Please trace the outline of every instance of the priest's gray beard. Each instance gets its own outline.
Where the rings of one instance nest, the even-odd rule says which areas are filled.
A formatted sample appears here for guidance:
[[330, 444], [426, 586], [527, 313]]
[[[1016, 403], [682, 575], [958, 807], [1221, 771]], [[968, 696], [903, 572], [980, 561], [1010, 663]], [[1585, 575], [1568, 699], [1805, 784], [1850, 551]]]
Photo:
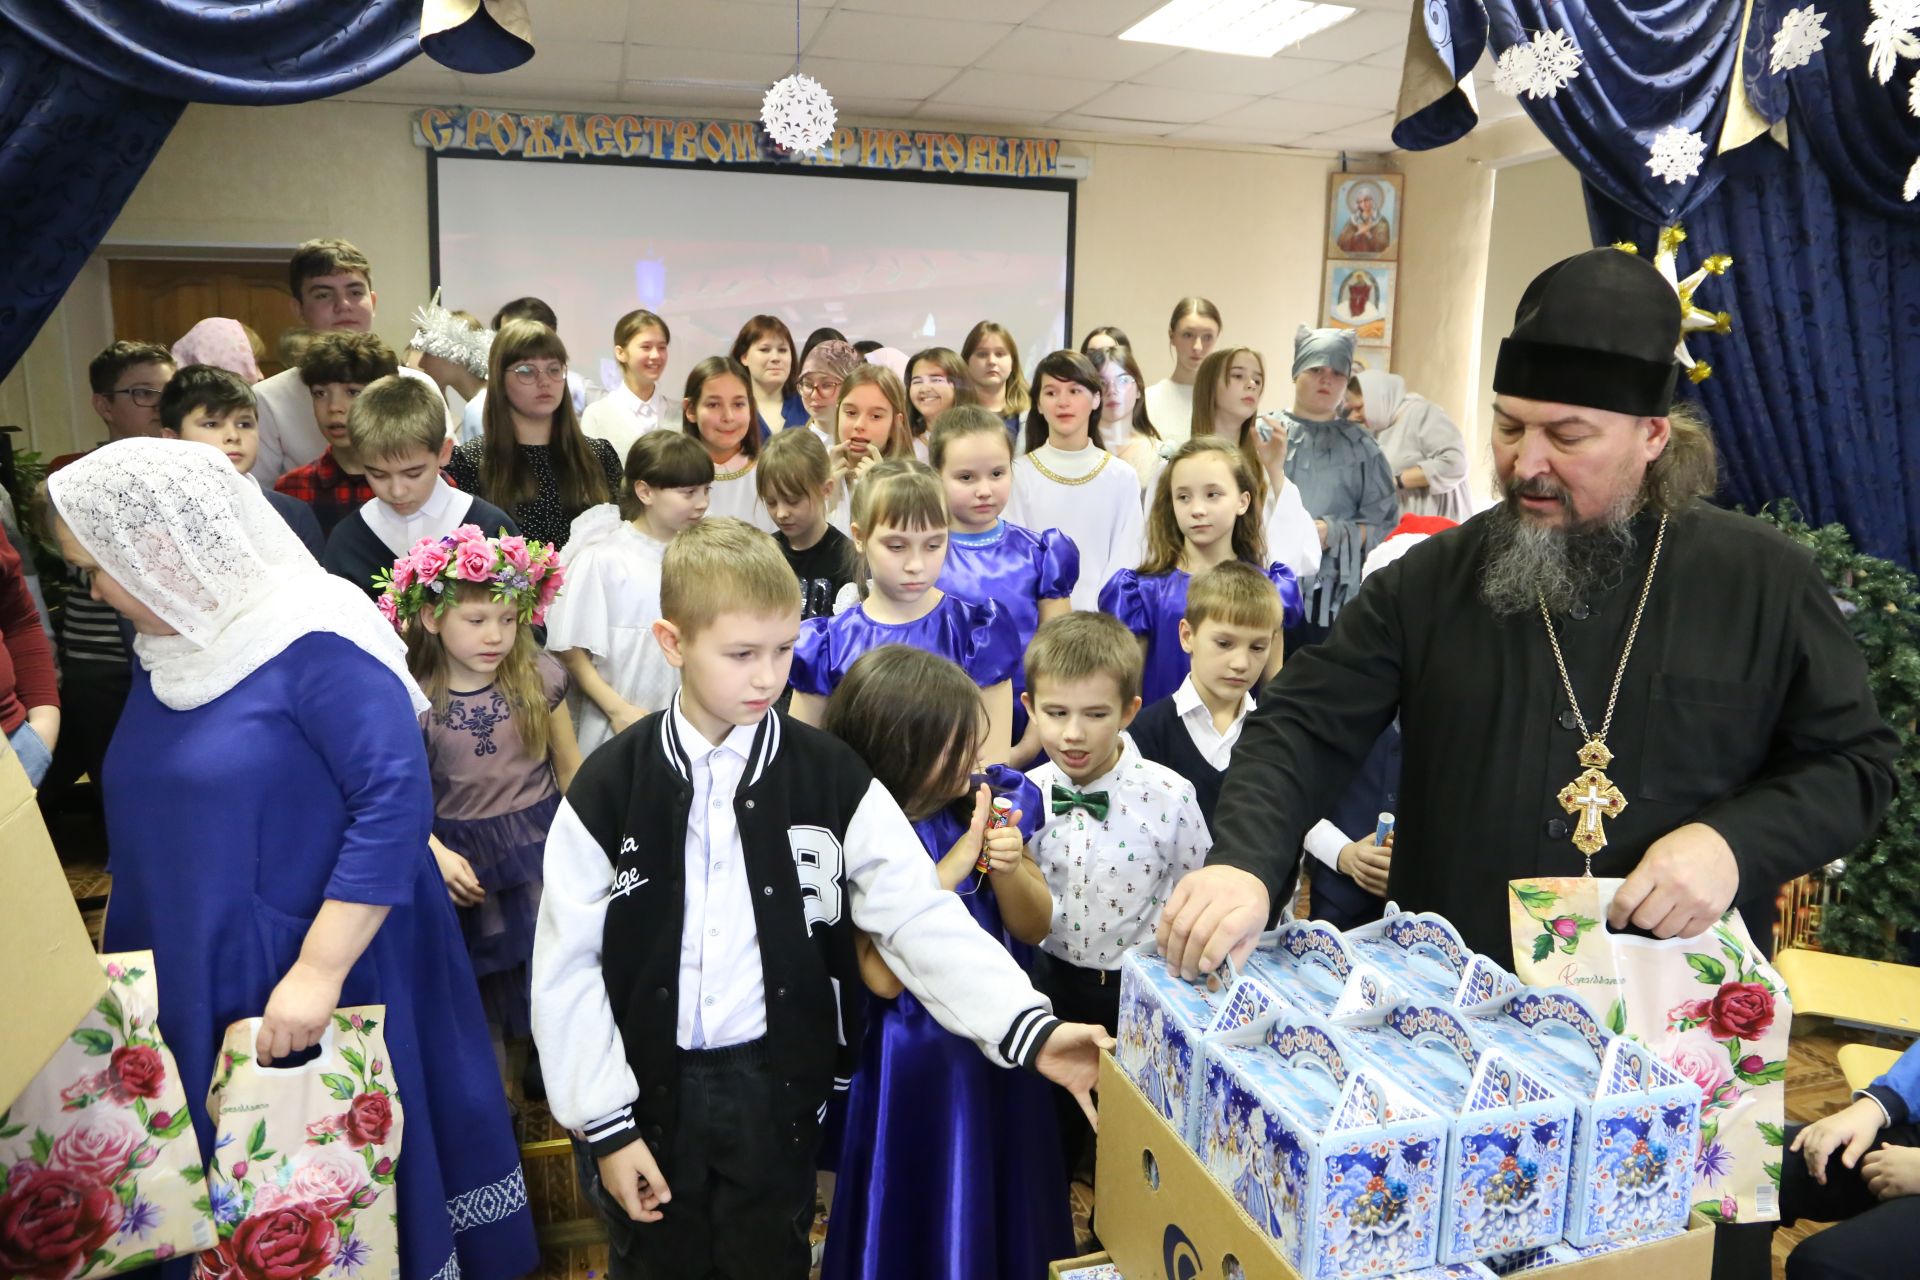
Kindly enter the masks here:
[[1480, 587], [1481, 599], [1498, 615], [1513, 615], [1537, 610], [1542, 599], [1551, 613], [1565, 613], [1597, 591], [1617, 586], [1634, 555], [1635, 539], [1631, 521], [1639, 506], [1639, 493], [1632, 491], [1600, 516], [1567, 528], [1539, 525], [1519, 511], [1520, 496], [1558, 497], [1566, 504], [1566, 493], [1543, 476], [1531, 481], [1509, 485], [1505, 502], [1486, 515], [1490, 528]]

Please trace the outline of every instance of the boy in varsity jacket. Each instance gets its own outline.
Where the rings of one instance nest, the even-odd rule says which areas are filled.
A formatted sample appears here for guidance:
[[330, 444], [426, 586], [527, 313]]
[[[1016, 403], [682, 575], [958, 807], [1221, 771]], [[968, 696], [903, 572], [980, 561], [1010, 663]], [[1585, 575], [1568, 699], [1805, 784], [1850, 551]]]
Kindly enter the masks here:
[[656, 637], [683, 680], [675, 702], [616, 736], [583, 763], [551, 828], [533, 966], [533, 1021], [553, 1116], [583, 1141], [583, 1181], [609, 1225], [611, 1276], [805, 1277], [818, 1128], [830, 1091], [847, 1076], [860, 1044], [864, 996], [853, 939], [868, 932], [888, 965], [944, 1026], [1004, 1065], [1033, 1068], [1085, 1098], [1097, 1074], [1098, 1050], [1113, 1043], [1099, 1027], [1061, 1023], [1015, 963], [939, 884], [903, 812], [847, 746], [769, 709], [785, 685], [801, 607], [796, 581], [772, 539], [738, 520], [711, 517], [678, 536], [666, 553]]

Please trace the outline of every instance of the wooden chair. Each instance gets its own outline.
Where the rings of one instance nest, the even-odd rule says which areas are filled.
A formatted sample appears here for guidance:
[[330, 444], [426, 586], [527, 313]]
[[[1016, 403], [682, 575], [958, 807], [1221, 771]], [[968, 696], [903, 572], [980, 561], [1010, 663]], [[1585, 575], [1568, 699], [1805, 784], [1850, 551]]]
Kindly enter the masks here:
[[1899, 1050], [1859, 1044], [1849, 1044], [1839, 1048], [1836, 1057], [1850, 1092], [1866, 1089], [1877, 1078], [1891, 1068], [1901, 1055]]

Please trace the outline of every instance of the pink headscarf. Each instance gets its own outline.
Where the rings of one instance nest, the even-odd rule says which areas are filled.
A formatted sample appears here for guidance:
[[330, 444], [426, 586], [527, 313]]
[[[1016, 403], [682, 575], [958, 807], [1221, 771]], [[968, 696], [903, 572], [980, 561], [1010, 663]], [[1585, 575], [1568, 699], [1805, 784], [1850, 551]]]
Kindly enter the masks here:
[[171, 349], [175, 362], [182, 367], [191, 364], [211, 365], [234, 373], [251, 385], [260, 381], [262, 377], [244, 326], [235, 319], [212, 317], [197, 322]]

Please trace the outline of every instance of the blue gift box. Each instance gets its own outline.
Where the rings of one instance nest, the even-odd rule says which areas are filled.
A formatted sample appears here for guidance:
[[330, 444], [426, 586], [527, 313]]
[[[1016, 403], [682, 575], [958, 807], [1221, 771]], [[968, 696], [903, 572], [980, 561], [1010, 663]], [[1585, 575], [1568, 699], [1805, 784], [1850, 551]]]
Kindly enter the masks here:
[[1446, 1004], [1454, 1001], [1472, 960], [1476, 957], [1447, 920], [1437, 914], [1400, 912], [1391, 902], [1383, 919], [1349, 930], [1344, 936], [1351, 956], [1379, 968], [1389, 980], [1417, 1000]]
[[1340, 932], [1324, 922], [1294, 921], [1264, 935], [1247, 962], [1246, 973], [1260, 980], [1289, 1004], [1322, 1017], [1338, 1017], [1352, 1011], [1390, 1005], [1405, 995], [1384, 973], [1359, 961]]

